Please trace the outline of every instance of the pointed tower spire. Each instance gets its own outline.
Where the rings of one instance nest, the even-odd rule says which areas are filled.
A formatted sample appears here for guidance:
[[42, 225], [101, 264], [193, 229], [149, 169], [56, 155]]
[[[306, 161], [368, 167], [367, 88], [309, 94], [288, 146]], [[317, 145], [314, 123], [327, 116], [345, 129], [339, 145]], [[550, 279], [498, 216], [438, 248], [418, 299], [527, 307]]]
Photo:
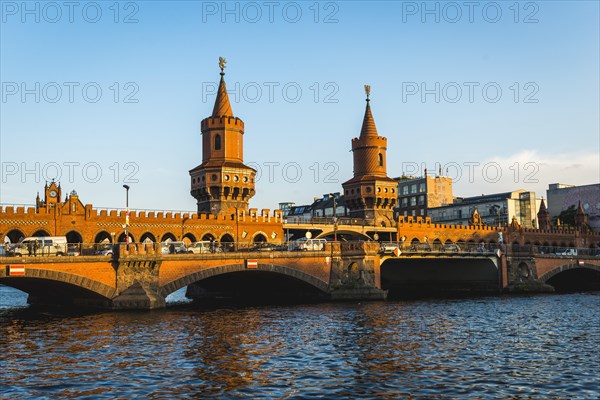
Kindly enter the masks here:
[[587, 227], [588, 222], [588, 218], [584, 211], [580, 200], [575, 215], [575, 225], [581, 229], [586, 229]]
[[225, 65], [227, 61], [224, 57], [219, 57], [219, 66], [221, 70], [220, 74], [221, 76], [220, 82], [218, 90], [217, 96], [213, 110], [212, 117], [234, 116], [233, 114], [225, 84], [224, 77], [225, 73], [224, 72]]
[[224, 80], [224, 71], [226, 60], [221, 56], [218, 63], [221, 70], [221, 80], [212, 115], [202, 120], [200, 126], [202, 137], [202, 163], [193, 169], [189, 171], [191, 180], [191, 194], [197, 201], [198, 213], [208, 213], [216, 215], [248, 210], [249, 200], [255, 193], [255, 177], [257, 171], [243, 163], [243, 148], [244, 122], [239, 118], [233, 116]]
[[365, 90], [366, 94], [366, 103], [367, 101], [366, 108], [363, 123], [360, 135], [361, 137], [366, 136], [378, 136], [377, 130], [375, 124], [370, 107], [370, 93], [371, 89], [370, 85], [364, 85]]
[[377, 226], [393, 226], [393, 210], [397, 201], [397, 182], [387, 176], [386, 165], [387, 138], [378, 135], [370, 107], [370, 86], [365, 84], [366, 100], [366, 108], [361, 132], [359, 137], [352, 139], [353, 164], [354, 168], [353, 178], [343, 183], [344, 193], [344, 200], [352, 217], [363, 218], [375, 221]]
[[539, 210], [537, 214], [538, 218], [538, 221], [539, 229], [546, 230], [551, 229], [551, 222], [550, 213], [548, 212], [543, 198], [542, 197]]

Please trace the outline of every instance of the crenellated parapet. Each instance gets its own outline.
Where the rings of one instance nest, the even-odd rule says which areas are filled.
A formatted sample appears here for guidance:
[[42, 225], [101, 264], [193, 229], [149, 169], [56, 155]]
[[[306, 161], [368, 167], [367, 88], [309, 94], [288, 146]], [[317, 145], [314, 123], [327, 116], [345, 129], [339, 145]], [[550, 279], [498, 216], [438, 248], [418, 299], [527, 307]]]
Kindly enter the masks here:
[[[129, 231], [133, 241], [141, 242], [147, 239], [155, 243], [169, 239], [174, 241], [183, 240], [190, 242], [205, 240], [251, 242], [261, 235], [265, 241], [279, 243], [283, 242], [283, 218], [281, 210], [254, 209], [243, 209], [221, 214], [169, 211], [129, 210]], [[67, 236], [70, 242], [97, 243], [104, 241], [115, 242], [123, 238], [126, 213], [124, 209], [95, 209], [89, 203], [74, 213], [63, 213], [60, 206], [49, 209], [23, 206], [4, 206], [0, 208], [0, 237], [8, 236], [13, 243], [21, 238], [35, 235], [50, 236]]]
[[443, 244], [449, 241], [454, 243], [458, 242], [487, 243], [498, 243], [499, 233], [503, 230], [496, 227], [481, 225], [459, 225], [437, 224], [432, 222], [430, 217], [399, 217], [397, 221], [398, 235], [399, 241], [410, 243], [415, 240], [432, 244], [437, 241]]
[[574, 247], [600, 247], [600, 234], [596, 232], [586, 231], [570, 227], [547, 229], [513, 229], [509, 227], [500, 227], [481, 225], [454, 225], [433, 223], [429, 217], [410, 217], [399, 217], [397, 222], [398, 232], [398, 238], [404, 237], [408, 243], [416, 239], [420, 242], [427, 241], [431, 243], [438, 239], [443, 243], [447, 241], [458, 242], [458, 241], [471, 242], [499, 243], [500, 237], [505, 244]]
[[211, 117], [204, 118], [201, 122], [201, 129], [203, 132], [215, 129], [221, 129], [225, 128], [237, 131], [243, 134], [244, 132], [244, 122], [240, 118], [232, 116]]

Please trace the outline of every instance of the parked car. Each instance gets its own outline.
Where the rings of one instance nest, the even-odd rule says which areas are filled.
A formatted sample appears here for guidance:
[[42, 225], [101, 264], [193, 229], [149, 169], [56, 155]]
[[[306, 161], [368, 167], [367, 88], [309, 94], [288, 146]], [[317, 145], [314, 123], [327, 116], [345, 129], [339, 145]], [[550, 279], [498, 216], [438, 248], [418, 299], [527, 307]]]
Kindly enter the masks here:
[[112, 256], [113, 252], [113, 248], [112, 245], [104, 245], [96, 250], [94, 254], [96, 255], [107, 256]]
[[187, 252], [191, 254], [202, 254], [211, 253], [212, 243], [213, 242], [207, 241], [200, 241], [192, 243], [190, 246], [187, 247]]
[[325, 249], [326, 239], [314, 239], [300, 238], [294, 242], [293, 250], [306, 251], [321, 251]]
[[410, 251], [431, 251], [431, 245], [430, 247], [429, 243], [422, 243], [416, 242], [412, 244], [410, 248]]
[[573, 248], [565, 248], [563, 249], [558, 249], [555, 253], [556, 255], [567, 256], [577, 256], [578, 254], [577, 249]]
[[24, 239], [19, 243], [11, 247], [9, 254], [11, 256], [31, 256], [35, 255], [40, 256], [63, 256], [67, 254], [67, 240], [65, 236], [46, 236], [42, 237], [28, 237]]
[[161, 243], [161, 253], [164, 254], [181, 254], [188, 253], [187, 247], [185, 243], [180, 241], [176, 242], [165, 242]]
[[252, 251], [268, 252], [272, 251], [281, 251], [282, 247], [278, 245], [271, 243], [259, 243], [247, 250]]
[[382, 242], [380, 245], [379, 253], [382, 254], [392, 254], [395, 250], [399, 248], [399, 246], [397, 243], [387, 242]]
[[443, 252], [460, 252], [460, 246], [454, 243], [449, 243], [443, 245], [440, 250]]

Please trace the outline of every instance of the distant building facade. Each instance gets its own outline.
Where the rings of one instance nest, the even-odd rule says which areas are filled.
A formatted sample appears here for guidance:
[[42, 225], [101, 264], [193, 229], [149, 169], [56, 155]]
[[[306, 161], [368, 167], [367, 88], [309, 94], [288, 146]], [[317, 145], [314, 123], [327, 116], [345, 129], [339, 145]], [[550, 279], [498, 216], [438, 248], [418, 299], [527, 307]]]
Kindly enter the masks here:
[[551, 217], [555, 218], [559, 216], [561, 212], [566, 210], [572, 206], [577, 207], [580, 201], [584, 212], [588, 218], [588, 223], [591, 228], [596, 231], [600, 231], [600, 184], [594, 184], [578, 186], [557, 183], [549, 185], [547, 192], [547, 207]]
[[[292, 205], [284, 215], [286, 222], [301, 222], [310, 220], [316, 218], [324, 218], [326, 217], [333, 218], [334, 214], [337, 218], [351, 215], [350, 214], [350, 210], [345, 204], [344, 197], [338, 192], [330, 194], [325, 194], [321, 197], [315, 198], [312, 204], [302, 205]], [[280, 207], [284, 204], [294, 204], [292, 203], [280, 203]]]
[[401, 216], [405, 217], [412, 216], [429, 216], [428, 210], [431, 208], [452, 204], [453, 200], [452, 187], [452, 178], [440, 176], [426, 176], [417, 178], [409, 176], [402, 176], [394, 179], [398, 182], [398, 205], [395, 211], [395, 217]]
[[463, 198], [456, 198], [453, 203], [443, 206], [428, 209], [432, 222], [444, 224], [453, 224], [468, 225], [476, 208], [483, 224], [491, 226], [507, 226], [515, 218], [522, 228], [538, 228], [537, 213], [541, 205], [541, 200], [537, 199], [535, 192], [531, 192], [523, 190], [517, 190], [517, 191]]

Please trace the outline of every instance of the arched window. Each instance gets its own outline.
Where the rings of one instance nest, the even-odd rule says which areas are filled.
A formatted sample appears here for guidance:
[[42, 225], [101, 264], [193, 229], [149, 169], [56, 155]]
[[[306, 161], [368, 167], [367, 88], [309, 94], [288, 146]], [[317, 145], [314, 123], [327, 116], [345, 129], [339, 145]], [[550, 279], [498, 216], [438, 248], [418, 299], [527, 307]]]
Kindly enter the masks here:
[[382, 167], [383, 165], [383, 156], [380, 152], [379, 154], [379, 166]]
[[217, 134], [215, 137], [215, 150], [221, 150], [221, 136]]

